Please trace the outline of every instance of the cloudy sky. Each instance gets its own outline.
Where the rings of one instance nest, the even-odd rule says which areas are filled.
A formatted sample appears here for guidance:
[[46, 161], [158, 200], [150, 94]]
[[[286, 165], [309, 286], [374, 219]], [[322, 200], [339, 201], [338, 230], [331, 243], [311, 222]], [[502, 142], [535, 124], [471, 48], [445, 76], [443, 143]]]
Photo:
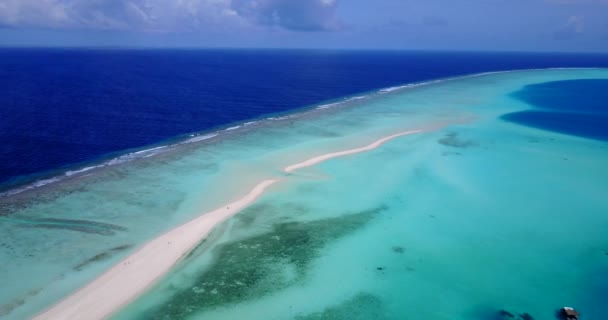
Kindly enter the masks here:
[[407, 49], [497, 50], [608, 52], [608, 0], [0, 0], [0, 46], [131, 46], [154, 47], [221, 47]]

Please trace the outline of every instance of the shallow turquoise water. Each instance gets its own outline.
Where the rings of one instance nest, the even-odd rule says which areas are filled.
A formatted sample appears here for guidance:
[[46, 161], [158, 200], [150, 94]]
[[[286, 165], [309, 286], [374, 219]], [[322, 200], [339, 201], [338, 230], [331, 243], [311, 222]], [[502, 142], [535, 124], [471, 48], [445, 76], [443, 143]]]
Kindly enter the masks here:
[[[35, 312], [85, 283], [150, 237], [239, 196], [265, 177], [285, 177], [255, 204], [220, 226], [194, 253], [148, 293], [117, 315], [117, 319], [340, 319], [404, 319], [415, 309], [417, 319], [495, 319], [500, 309], [517, 315], [527, 313], [535, 319], [554, 319], [554, 311], [565, 304], [577, 307], [590, 319], [600, 319], [608, 293], [608, 205], [605, 164], [608, 159], [608, 143], [524, 127], [499, 120], [502, 114], [531, 108], [509, 94], [528, 84], [569, 79], [608, 78], [607, 70], [575, 70], [545, 70], [492, 74], [442, 82], [373, 95], [342, 106], [267, 124], [199, 145], [191, 144], [157, 156], [118, 166], [29, 195], [2, 201], [14, 222], [2, 221], [2, 261], [13, 261], [0, 270], [0, 281], [9, 284], [0, 291], [0, 302], [9, 318], [19, 319]], [[284, 176], [280, 168], [320, 154], [357, 147], [396, 132], [470, 119], [435, 131], [395, 139], [373, 151], [336, 159]], [[84, 221], [47, 221], [75, 216]], [[32, 220], [41, 227], [31, 228]]]

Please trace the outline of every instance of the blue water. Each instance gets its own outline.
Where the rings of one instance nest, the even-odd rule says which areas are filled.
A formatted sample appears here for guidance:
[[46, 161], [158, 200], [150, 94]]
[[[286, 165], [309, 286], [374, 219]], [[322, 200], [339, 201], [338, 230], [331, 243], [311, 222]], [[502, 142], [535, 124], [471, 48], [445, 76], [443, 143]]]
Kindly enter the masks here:
[[0, 180], [6, 188], [54, 173], [76, 163], [98, 160], [130, 149], [157, 143], [183, 135], [269, 114], [283, 112], [333, 99], [394, 85], [478, 72], [517, 69], [555, 67], [595, 67], [608, 66], [608, 55], [503, 53], [320, 51], [266, 50], [99, 50], [55, 49], [2, 49], [0, 55]]
[[529, 104], [539, 110], [529, 110], [507, 114], [501, 117], [505, 120], [533, 127], [588, 138], [608, 141], [608, 79], [584, 79], [582, 80], [571, 80], [557, 81], [528, 85], [511, 95]]
[[[497, 319], [503, 309], [518, 318], [553, 319], [554, 310], [566, 304], [578, 308], [588, 319], [604, 319], [608, 272], [608, 200], [605, 195], [607, 142], [573, 137], [501, 121], [500, 115], [535, 108], [511, 95], [527, 85], [574, 79], [608, 79], [608, 69], [553, 69], [478, 75], [371, 93], [333, 107], [293, 113], [220, 133], [217, 138], [168, 146], [153, 156], [98, 169], [13, 196], [0, 195], [0, 319], [28, 319], [82, 287], [158, 235], [238, 199], [263, 179], [276, 178], [280, 181], [244, 210], [220, 226], [151, 290], [120, 313], [116, 319], [295, 319], [402, 319], [414, 309], [421, 320]], [[430, 130], [392, 140], [374, 150], [336, 158], [286, 175], [283, 168], [318, 155], [361, 147], [395, 132], [417, 129]], [[577, 230], [576, 242], [562, 230]]]

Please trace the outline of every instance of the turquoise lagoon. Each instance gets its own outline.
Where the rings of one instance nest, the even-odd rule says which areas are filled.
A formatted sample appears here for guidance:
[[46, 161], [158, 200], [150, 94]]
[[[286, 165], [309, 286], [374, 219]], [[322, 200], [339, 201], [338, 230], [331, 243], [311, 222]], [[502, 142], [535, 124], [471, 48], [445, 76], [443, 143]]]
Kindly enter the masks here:
[[[552, 69], [477, 75], [371, 93], [333, 105], [251, 123], [204, 140], [205, 134], [147, 157], [79, 173], [71, 178], [0, 199], [2, 207], [0, 253], [0, 317], [11, 319], [28, 318], [88, 282], [149, 239], [196, 216], [242, 196], [258, 182], [271, 176], [284, 178], [255, 203], [221, 225], [167, 276], [147, 293], [114, 316], [118, 319], [467, 319], [492, 320], [507, 319], [506, 311], [521, 319], [555, 319], [556, 308], [572, 304], [588, 319], [605, 318], [608, 293], [608, 142], [539, 129], [502, 120], [502, 115], [534, 108], [512, 94], [528, 85], [564, 80], [608, 79], [608, 69]], [[434, 128], [428, 132], [397, 138], [372, 151], [335, 159], [286, 175], [283, 167], [321, 154], [359, 147], [391, 134], [419, 128]]]

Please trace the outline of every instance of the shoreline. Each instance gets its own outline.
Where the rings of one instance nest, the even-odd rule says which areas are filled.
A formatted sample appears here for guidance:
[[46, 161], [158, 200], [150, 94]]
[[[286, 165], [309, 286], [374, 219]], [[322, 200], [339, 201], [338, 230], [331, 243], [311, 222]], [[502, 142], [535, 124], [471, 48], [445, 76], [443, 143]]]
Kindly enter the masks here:
[[[37, 320], [54, 319], [73, 320], [88, 319], [106, 319], [136, 299], [144, 293], [165, 275], [214, 230], [216, 226], [239, 212], [262, 196], [269, 187], [284, 180], [284, 178], [274, 178], [261, 181], [256, 185], [244, 196], [219, 208], [202, 214], [196, 218], [165, 233], [147, 242], [136, 251], [78, 290], [33, 317]], [[376, 149], [391, 140], [403, 136], [429, 131], [420, 129], [401, 132], [381, 138], [365, 146], [321, 155], [283, 168], [283, 172], [290, 173], [298, 169], [312, 166], [331, 159]]]

